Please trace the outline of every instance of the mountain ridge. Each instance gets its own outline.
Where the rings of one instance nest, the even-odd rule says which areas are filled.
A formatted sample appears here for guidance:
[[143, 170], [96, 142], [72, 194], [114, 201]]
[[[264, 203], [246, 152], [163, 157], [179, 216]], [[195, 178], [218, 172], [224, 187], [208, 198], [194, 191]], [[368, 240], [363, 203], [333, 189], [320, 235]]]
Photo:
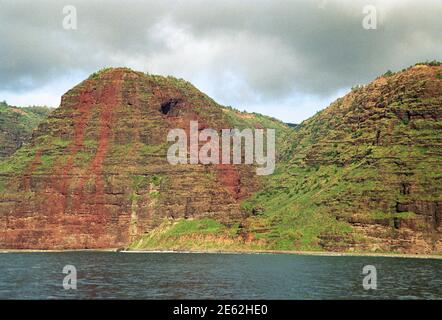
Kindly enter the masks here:
[[274, 175], [268, 178], [263, 188], [244, 201], [243, 208], [251, 215], [240, 223], [241, 234], [249, 242], [238, 245], [240, 238], [235, 239], [228, 234], [237, 234], [236, 230], [225, 230], [220, 226], [208, 234], [197, 230], [183, 231], [186, 221], [165, 224], [157, 233], [132, 244], [130, 249], [172, 249], [179, 250], [208, 248], [212, 249], [288, 250], [311, 251], [424, 253], [429, 254], [441, 252], [441, 196], [442, 162], [441, 158], [442, 76], [441, 64], [421, 63], [397, 73], [389, 72], [365, 86], [357, 86], [348, 94], [296, 127], [291, 150], [286, 155]]
[[[124, 68], [106, 69], [91, 75], [88, 79], [67, 92], [62, 99], [62, 107], [41, 124], [30, 145], [19, 150], [11, 160], [0, 163], [0, 214], [1, 220], [0, 247], [75, 248], [125, 247], [140, 250], [283, 250], [361, 252], [442, 253], [441, 169], [442, 66], [429, 63], [416, 65], [397, 73], [388, 72], [367, 85], [354, 87], [351, 92], [293, 129], [279, 121], [256, 114], [242, 113], [218, 104], [184, 80], [144, 74]], [[165, 131], [172, 128], [189, 129], [190, 120], [198, 120], [202, 128], [277, 128], [278, 161], [275, 175], [257, 178], [250, 166], [206, 166], [171, 168], [165, 162]], [[57, 204], [48, 217], [44, 201]], [[22, 204], [26, 197], [31, 205]]]
[[[285, 197], [282, 192], [267, 196], [258, 194], [256, 203], [262, 205], [265, 200], [286, 203], [275, 211], [286, 217], [288, 225], [301, 225], [299, 235], [290, 235], [292, 243], [300, 240], [300, 248], [339, 251], [343, 250], [420, 253], [441, 252], [441, 179], [442, 95], [441, 66], [420, 64], [400, 72], [379, 77], [367, 86], [358, 87], [313, 117], [301, 123], [297, 130], [290, 160], [283, 169], [291, 174], [281, 174], [279, 179], [275, 178], [274, 183], [290, 189], [290, 197]], [[329, 221], [329, 228], [301, 227], [315, 222], [320, 224], [321, 219]], [[291, 216], [284, 215], [280, 210], [291, 210]], [[292, 203], [297, 203], [298, 209], [289, 209]], [[292, 222], [289, 217], [300, 216]], [[322, 212], [317, 218], [313, 218], [318, 212]], [[280, 237], [289, 231], [281, 231]], [[310, 215], [301, 213], [310, 211]]]

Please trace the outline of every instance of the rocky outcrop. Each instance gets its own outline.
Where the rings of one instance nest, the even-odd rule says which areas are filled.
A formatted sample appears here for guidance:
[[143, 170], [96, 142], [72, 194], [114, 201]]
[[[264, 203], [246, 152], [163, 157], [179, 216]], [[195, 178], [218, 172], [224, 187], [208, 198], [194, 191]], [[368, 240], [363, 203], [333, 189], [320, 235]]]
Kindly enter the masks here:
[[[168, 148], [167, 134], [170, 129], [182, 128], [188, 131], [190, 120], [197, 120], [202, 128], [229, 128], [243, 124], [260, 126], [258, 117], [255, 122], [251, 114], [245, 123], [238, 112], [220, 106], [186, 81], [173, 78], [148, 75], [123, 68], [104, 70], [95, 74], [62, 96], [61, 105], [39, 127], [29, 145], [22, 148], [0, 167], [0, 248], [62, 249], [69, 248], [100, 248], [125, 246], [133, 240], [150, 231], [167, 219], [210, 217], [228, 225], [239, 219], [243, 214], [239, 205], [241, 200], [257, 189], [258, 182], [253, 166], [211, 165], [170, 165], [165, 156]], [[285, 127], [282, 123], [270, 120], [276, 126]]]

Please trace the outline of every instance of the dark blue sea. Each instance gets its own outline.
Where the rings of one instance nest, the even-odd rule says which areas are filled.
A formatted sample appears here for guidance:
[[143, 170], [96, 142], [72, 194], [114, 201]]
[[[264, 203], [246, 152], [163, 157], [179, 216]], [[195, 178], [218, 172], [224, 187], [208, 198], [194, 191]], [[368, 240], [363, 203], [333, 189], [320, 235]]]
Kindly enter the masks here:
[[[442, 260], [380, 257], [287, 255], [281, 254], [212, 254], [190, 253], [128, 253], [106, 252], [74, 252], [48, 253], [0, 253], [0, 299], [442, 299]], [[366, 276], [361, 272], [366, 265], [372, 265], [376, 270], [376, 289], [364, 289], [363, 280]], [[74, 266], [76, 273], [76, 289], [65, 289], [63, 282], [64, 278], [73, 276], [71, 268], [68, 274], [63, 273], [63, 268], [67, 265]], [[73, 284], [71, 277], [69, 284]]]

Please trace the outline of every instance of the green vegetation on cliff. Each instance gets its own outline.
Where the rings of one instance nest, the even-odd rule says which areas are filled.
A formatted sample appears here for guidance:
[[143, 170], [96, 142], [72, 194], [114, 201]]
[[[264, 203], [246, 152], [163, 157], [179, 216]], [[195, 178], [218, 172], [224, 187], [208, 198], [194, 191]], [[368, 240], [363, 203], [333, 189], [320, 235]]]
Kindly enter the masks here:
[[20, 108], [11, 106], [4, 101], [0, 103], [0, 161], [14, 153], [24, 142], [28, 141], [32, 134], [32, 131], [37, 128], [38, 124], [48, 116], [52, 109], [47, 107], [41, 107], [37, 106], [31, 107], [24, 107]]
[[[99, 71], [64, 94], [60, 105], [34, 132], [30, 141], [0, 165], [0, 247], [13, 248], [96, 248], [125, 246], [164, 225], [165, 221], [182, 221], [164, 237], [181, 237], [196, 230], [191, 221], [201, 219], [212, 219], [223, 230], [228, 230], [242, 218], [241, 200], [258, 190], [260, 181], [256, 176], [255, 167], [246, 165], [170, 165], [166, 156], [168, 147], [167, 134], [171, 129], [181, 128], [188, 131], [190, 121], [198, 121], [200, 127], [213, 128], [219, 132], [226, 128], [275, 128], [278, 144], [288, 146], [291, 140], [284, 138], [294, 132], [278, 120], [260, 115], [241, 112], [218, 104], [188, 82], [181, 79], [151, 75], [124, 68], [110, 68]], [[213, 232], [212, 224], [198, 224], [198, 230], [206, 227]], [[151, 244], [164, 242], [156, 239]]]
[[[442, 251], [442, 96], [441, 66], [437, 62], [422, 63], [398, 73], [389, 72], [368, 85], [355, 88], [347, 95], [296, 127], [285, 156], [279, 161], [276, 172], [269, 177], [264, 178], [263, 189], [244, 201], [242, 206], [246, 217], [237, 225], [226, 227], [224, 231], [210, 237], [212, 242], [218, 242], [217, 248], [226, 250], [245, 249], [361, 251], [425, 253]], [[174, 229], [166, 224], [170, 229], [164, 228], [150, 235], [135, 247], [153, 249], [198, 249], [201, 237], [191, 232], [182, 237], [169, 235]]]
[[[142, 250], [304, 250], [442, 253], [442, 66], [434, 62], [416, 65], [397, 73], [389, 72], [367, 85], [354, 87], [351, 92], [311, 118], [292, 128], [275, 119], [222, 106], [184, 80], [146, 74], [123, 68], [101, 70], [65, 94], [60, 107], [41, 123], [30, 141], [0, 165], [0, 247], [17, 248], [86, 248], [125, 247]], [[273, 176], [256, 176], [254, 167], [243, 165], [170, 165], [166, 159], [168, 129], [187, 128], [192, 119], [207, 128], [275, 128], [277, 132], [277, 168]]]
[[332, 105], [301, 124], [296, 133], [290, 160], [279, 165], [278, 172], [269, 179], [269, 184], [247, 202], [247, 208], [258, 208], [263, 214], [249, 220], [249, 229], [258, 238], [265, 238], [271, 247], [288, 249], [293, 248], [301, 249], [422, 252], [441, 251], [442, 213], [441, 207], [442, 195], [442, 83], [437, 75], [442, 69], [433, 63], [429, 66], [420, 64], [403, 72], [382, 77], [336, 101]]

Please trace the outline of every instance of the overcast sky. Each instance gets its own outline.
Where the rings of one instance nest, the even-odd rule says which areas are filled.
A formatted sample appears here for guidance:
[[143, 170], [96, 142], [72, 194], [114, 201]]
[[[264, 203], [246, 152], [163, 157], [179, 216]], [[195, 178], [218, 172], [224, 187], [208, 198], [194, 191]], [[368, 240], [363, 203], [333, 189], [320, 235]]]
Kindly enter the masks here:
[[[287, 122], [300, 122], [326, 106], [336, 98], [346, 93], [353, 85], [366, 83], [388, 70], [398, 70], [420, 61], [442, 59], [442, 0], [300, 0], [282, 1], [244, 0], [126, 1], [0, 0], [0, 99], [19, 106], [43, 104], [58, 106], [62, 94], [96, 70], [109, 66], [126, 66], [141, 71], [185, 78], [222, 104], [233, 106], [241, 110], [254, 111], [273, 116]], [[63, 8], [66, 4], [76, 6], [78, 22], [77, 30], [64, 30], [63, 25]], [[377, 29], [364, 30], [362, 20], [368, 15], [362, 11], [366, 5], [374, 5], [377, 11]]]

